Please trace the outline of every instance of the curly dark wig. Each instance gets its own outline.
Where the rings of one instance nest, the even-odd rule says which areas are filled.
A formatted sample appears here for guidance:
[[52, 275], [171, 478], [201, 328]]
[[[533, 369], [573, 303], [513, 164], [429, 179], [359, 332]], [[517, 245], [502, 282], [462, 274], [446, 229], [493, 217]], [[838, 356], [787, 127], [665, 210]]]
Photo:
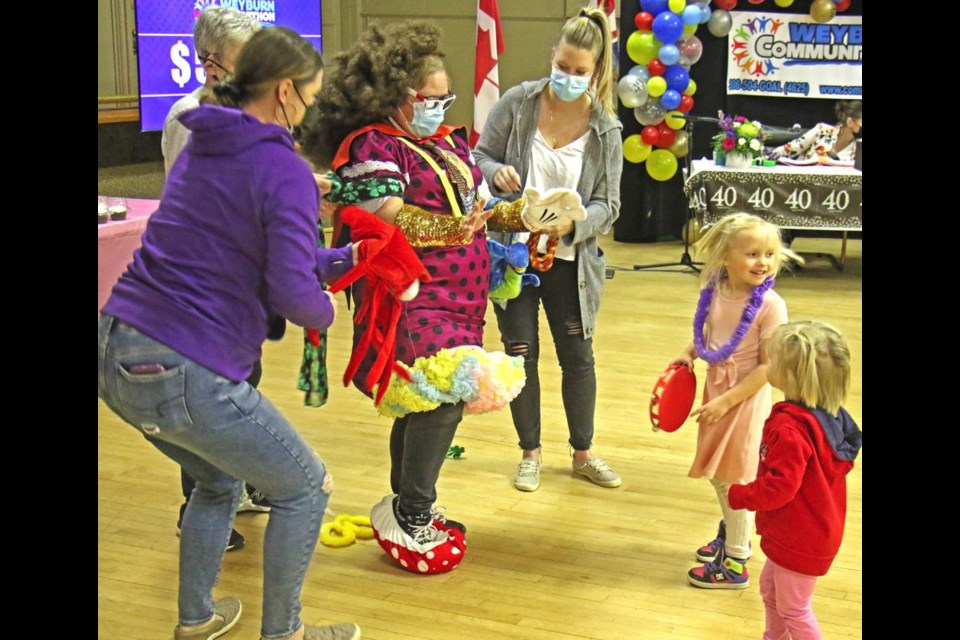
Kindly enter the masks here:
[[407, 97], [406, 89], [420, 87], [425, 79], [425, 71], [430, 60], [444, 56], [438, 49], [441, 35], [440, 27], [428, 21], [411, 21], [383, 26], [371, 25], [349, 50], [337, 55], [335, 68], [325, 80], [319, 98], [317, 120], [304, 127], [302, 142], [303, 153], [318, 167], [328, 167], [343, 139], [355, 129], [388, 118]]

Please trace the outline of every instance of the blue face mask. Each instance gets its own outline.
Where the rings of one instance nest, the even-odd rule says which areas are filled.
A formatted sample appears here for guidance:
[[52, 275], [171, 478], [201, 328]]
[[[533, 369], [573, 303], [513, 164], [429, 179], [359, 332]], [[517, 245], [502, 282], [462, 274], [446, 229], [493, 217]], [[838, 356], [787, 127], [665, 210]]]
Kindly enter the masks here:
[[553, 91], [561, 100], [571, 102], [576, 100], [582, 96], [587, 90], [590, 84], [590, 77], [573, 75], [552, 67], [550, 80]]
[[413, 103], [413, 116], [408, 122], [408, 126], [413, 133], [420, 138], [426, 138], [432, 136], [443, 122], [445, 114], [445, 109], [441, 106], [436, 106], [432, 108], [428, 108], [423, 102]]

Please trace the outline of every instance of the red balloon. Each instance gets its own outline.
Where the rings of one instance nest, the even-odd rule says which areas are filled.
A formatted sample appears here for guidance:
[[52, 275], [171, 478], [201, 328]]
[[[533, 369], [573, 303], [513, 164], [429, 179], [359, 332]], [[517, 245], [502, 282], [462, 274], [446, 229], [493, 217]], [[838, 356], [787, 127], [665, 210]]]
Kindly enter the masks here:
[[765, 1], [763, 0], [750, 0], [748, 1], [752, 4], [761, 4]]
[[714, 3], [718, 9], [729, 11], [734, 9], [737, 4], [737, 0], [715, 0]]
[[635, 24], [638, 30], [645, 31], [651, 31], [654, 16], [648, 12], [642, 11], [635, 15]]
[[686, 94], [682, 94], [680, 99], [680, 103], [676, 110], [682, 113], [687, 113], [692, 109], [694, 105], [694, 101], [692, 97]]
[[835, 4], [837, 12], [842, 12], [847, 10], [850, 6], [852, 0], [835, 0]]
[[656, 145], [660, 139], [660, 131], [657, 126], [645, 126], [641, 132], [641, 138], [643, 142], [649, 145]]
[[670, 128], [666, 122], [662, 122], [656, 127], [659, 133], [659, 138], [657, 141], [655, 146], [665, 148], [672, 146], [676, 137], [676, 131]]
[[652, 76], [662, 76], [666, 69], [666, 65], [662, 61], [657, 58], [655, 58], [648, 63], [648, 70]]

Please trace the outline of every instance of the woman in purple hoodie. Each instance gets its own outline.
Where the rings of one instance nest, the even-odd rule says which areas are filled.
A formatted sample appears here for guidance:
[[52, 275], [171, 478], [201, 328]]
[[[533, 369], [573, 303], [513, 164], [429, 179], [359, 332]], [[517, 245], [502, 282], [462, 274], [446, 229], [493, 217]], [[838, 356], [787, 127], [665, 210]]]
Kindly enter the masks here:
[[331, 481], [322, 461], [288, 420], [246, 380], [259, 356], [272, 313], [305, 327], [326, 328], [333, 322], [336, 310], [332, 296], [323, 291], [320, 280], [333, 279], [352, 265], [351, 247], [333, 250], [316, 249], [319, 194], [309, 166], [297, 154], [289, 131], [303, 120], [322, 84], [322, 58], [311, 45], [292, 31], [279, 27], [259, 31], [248, 43], [237, 61], [235, 79], [214, 89], [220, 106], [204, 105], [183, 115], [181, 121], [193, 134], [169, 175], [159, 209], [152, 217], [131, 265], [116, 285], [98, 323], [98, 394], [115, 413], [140, 431], [149, 442], [199, 481], [182, 521], [177, 640], [218, 638], [237, 622], [242, 608], [237, 598], [211, 599], [243, 486], [240, 477], [260, 488], [273, 506], [264, 540], [262, 637], [267, 638], [360, 638], [356, 624], [306, 628], [300, 621], [300, 590], [315, 547]]

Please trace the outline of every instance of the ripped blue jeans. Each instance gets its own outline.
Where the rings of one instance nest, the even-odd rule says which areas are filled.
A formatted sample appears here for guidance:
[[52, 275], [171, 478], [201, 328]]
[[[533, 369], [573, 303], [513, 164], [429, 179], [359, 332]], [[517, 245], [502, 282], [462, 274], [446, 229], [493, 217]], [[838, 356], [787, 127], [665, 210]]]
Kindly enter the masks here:
[[183, 518], [180, 543], [179, 620], [182, 625], [202, 624], [213, 616], [212, 596], [242, 490], [242, 477], [265, 494], [272, 506], [263, 544], [263, 600], [262, 637], [280, 639], [300, 629], [301, 588], [316, 545], [322, 518], [329, 496], [325, 465], [288, 420], [261, 393], [247, 383], [230, 381], [106, 314], [98, 320], [98, 394], [113, 411], [143, 434], [147, 441], [177, 463], [198, 481]]

